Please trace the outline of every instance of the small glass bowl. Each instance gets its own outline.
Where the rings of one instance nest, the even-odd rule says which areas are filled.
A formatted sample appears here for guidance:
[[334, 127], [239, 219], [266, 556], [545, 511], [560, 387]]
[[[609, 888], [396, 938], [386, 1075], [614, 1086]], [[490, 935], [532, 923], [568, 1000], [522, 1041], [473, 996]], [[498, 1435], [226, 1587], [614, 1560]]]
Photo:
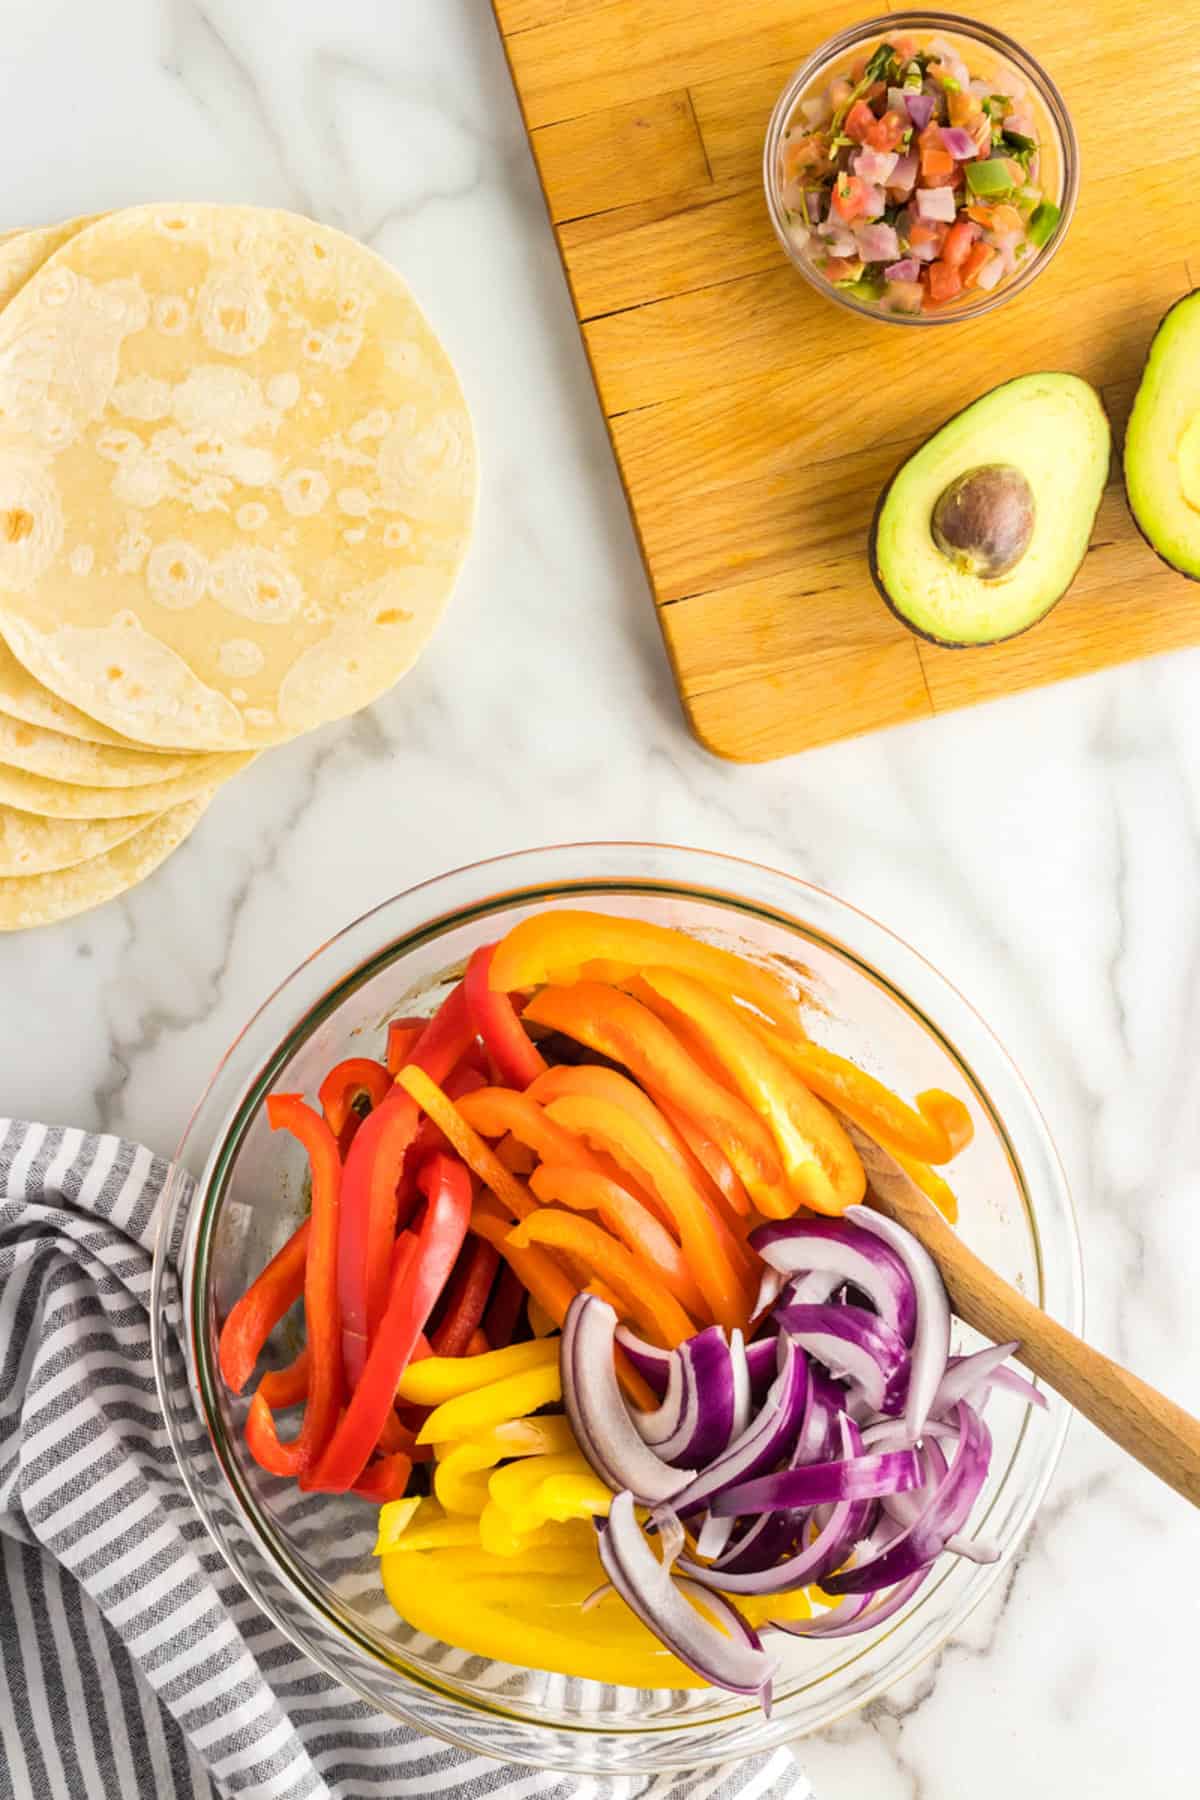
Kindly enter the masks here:
[[[548, 907], [580, 906], [646, 917], [733, 947], [811, 989], [813, 1034], [908, 1094], [937, 1086], [959, 1093], [970, 1106], [977, 1135], [952, 1168], [967, 1243], [1073, 1331], [1081, 1328], [1082, 1282], [1075, 1220], [1061, 1167], [1039, 1111], [1016, 1069], [974, 1010], [922, 957], [862, 913], [816, 888], [757, 865], [698, 851], [638, 843], [536, 849], [459, 870], [391, 899], [318, 949], [264, 1004], [226, 1054], [197, 1108], [178, 1153], [178, 1168], [165, 1195], [151, 1299], [157, 1390], [184, 1481], [218, 1547], [254, 1602], [320, 1667], [386, 1713], [460, 1746], [500, 1759], [569, 1772], [614, 1776], [698, 1769], [751, 1755], [830, 1724], [873, 1698], [942, 1646], [1003, 1573], [1052, 1479], [1069, 1412], [1054, 1396], [1043, 1413], [1000, 1393], [988, 1413], [995, 1446], [990, 1474], [968, 1529], [1000, 1548], [993, 1565], [948, 1558], [905, 1611], [871, 1634], [819, 1644], [775, 1634], [771, 1645], [782, 1661], [773, 1716], [722, 1690], [635, 1690], [557, 1676], [474, 1657], [411, 1631], [387, 1605], [372, 1553], [375, 1512], [353, 1497], [304, 1494], [264, 1474], [247, 1455], [241, 1429], [248, 1403], [224, 1387], [217, 1364], [218, 1327], [237, 1296], [294, 1229], [304, 1210], [304, 1157], [287, 1133], [269, 1131], [262, 1102], [273, 1089], [313, 1093], [331, 1064], [349, 1053], [382, 1054], [387, 1019], [433, 1008], [476, 945], [495, 940], [523, 916]], [[273, 1362], [287, 1362], [298, 1348], [285, 1322], [270, 1344]], [[976, 1348], [975, 1334], [956, 1324], [955, 1349]]]
[[[829, 39], [802, 64], [783, 90], [772, 114], [764, 146], [763, 177], [767, 206], [775, 232], [789, 260], [817, 292], [849, 310], [883, 323], [911, 326], [935, 326], [981, 317], [1025, 290], [1048, 264], [1065, 237], [1074, 212], [1079, 187], [1079, 151], [1074, 129], [1061, 93], [1050, 76], [1022, 45], [992, 27], [953, 13], [912, 11], [887, 14], [851, 27]], [[810, 91], [820, 91], [861, 52], [881, 39], [897, 35], [959, 39], [969, 66], [972, 51], [981, 52], [984, 75], [1005, 64], [1014, 69], [1032, 95], [1040, 118], [1043, 163], [1052, 154], [1061, 217], [1047, 243], [1027, 256], [1018, 272], [989, 292], [976, 291], [929, 313], [893, 314], [827, 282], [791, 239], [781, 194], [780, 147], [799, 103]]]

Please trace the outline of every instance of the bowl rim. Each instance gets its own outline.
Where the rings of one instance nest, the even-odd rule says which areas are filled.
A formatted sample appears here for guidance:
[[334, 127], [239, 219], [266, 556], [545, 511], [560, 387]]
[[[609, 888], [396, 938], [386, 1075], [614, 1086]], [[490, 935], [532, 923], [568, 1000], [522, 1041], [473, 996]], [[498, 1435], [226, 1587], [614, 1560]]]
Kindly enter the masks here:
[[[1080, 151], [1069, 111], [1058, 84], [1033, 54], [1014, 38], [988, 23], [955, 13], [912, 8], [858, 22], [829, 37], [801, 63], [785, 85], [773, 109], [765, 134], [762, 164], [764, 196], [774, 232], [791, 265], [816, 293], [849, 311], [884, 325], [933, 327], [980, 319], [1026, 290], [1048, 265], [1064, 241], [1074, 214], [1079, 192]], [[1014, 278], [958, 308], [919, 314], [888, 313], [824, 282], [789, 240], [776, 187], [775, 168], [779, 143], [800, 98], [824, 65], [869, 38], [909, 29], [940, 30], [977, 41], [1010, 61], [1037, 91], [1059, 140], [1062, 162], [1060, 217], [1051, 236]]]
[[[993, 1125], [1008, 1158], [1030, 1230], [1040, 1295], [1046, 1292], [1041, 1238], [1023, 1168], [991, 1095], [997, 1077], [984, 1082], [962, 1051], [902, 983], [815, 923], [807, 907], [865, 931], [934, 986], [963, 1023], [982, 1035], [994, 1064], [1018, 1098], [1056, 1192], [1068, 1253], [1058, 1271], [1057, 1315], [1074, 1331], [1083, 1329], [1083, 1273], [1077, 1215], [1060, 1159], [1038, 1104], [1018, 1067], [978, 1011], [921, 952], [861, 908], [812, 883], [759, 861], [683, 846], [636, 840], [605, 840], [530, 847], [459, 866], [387, 897], [319, 945], [273, 988], [227, 1047], [192, 1113], [175, 1156], [179, 1166], [249, 1034], [283, 1010], [305, 975], [363, 937], [376, 937], [374, 949], [351, 963], [293, 1018], [254, 1078], [237, 1075], [239, 1100], [223, 1114], [197, 1181], [177, 1183], [172, 1218], [164, 1217], [153, 1261], [152, 1318], [164, 1319], [175, 1258], [179, 1259], [188, 1386], [241, 1524], [290, 1595], [377, 1664], [386, 1660], [313, 1592], [278, 1548], [225, 1452], [204, 1389], [208, 1360], [203, 1331], [203, 1236], [223, 1192], [216, 1178], [232, 1159], [278, 1064], [373, 973], [448, 930], [511, 904], [614, 891], [626, 896], [642, 891], [722, 904], [820, 941], [900, 1002], [963, 1071]], [[158, 1331], [152, 1335], [155, 1380], [173, 1448], [186, 1487], [221, 1555], [253, 1600], [301, 1650], [334, 1678], [410, 1724], [478, 1753], [480, 1741], [382, 1698], [300, 1631], [263, 1590], [258, 1574], [244, 1567], [211, 1519], [208, 1499], [178, 1442]], [[1069, 1408], [1053, 1406], [1053, 1433], [1037, 1475], [1024, 1495], [1001, 1559], [977, 1574], [974, 1589], [963, 1594], [929, 1643], [911, 1645], [898, 1662], [810, 1729], [823, 1729], [858, 1710], [909, 1674], [955, 1635], [1008, 1567], [1045, 1496], [1060, 1459], [1070, 1417]], [[558, 1732], [578, 1743], [616, 1737], [679, 1743], [678, 1755], [653, 1762], [654, 1770], [692, 1766], [689, 1735], [714, 1723], [684, 1717], [601, 1727], [557, 1720], [546, 1725], [447, 1686], [429, 1672], [386, 1661], [390, 1674], [469, 1712], [484, 1713], [548, 1736]], [[373, 923], [404, 902], [412, 914], [428, 895], [442, 895], [466, 882], [472, 896], [389, 933], [381, 948]], [[565, 859], [574, 872], [496, 888], [492, 875]], [[796, 1737], [805, 1727], [778, 1715], [776, 1723], [734, 1756], [753, 1754]], [[681, 859], [684, 867], [671, 874], [635, 872], [637, 860]], [[793, 899], [794, 909], [762, 893], [774, 883]], [[522, 1752], [528, 1765], [561, 1769], [560, 1760], [540, 1761]], [[1010, 1458], [1010, 1467], [1030, 1425], [1026, 1415]]]

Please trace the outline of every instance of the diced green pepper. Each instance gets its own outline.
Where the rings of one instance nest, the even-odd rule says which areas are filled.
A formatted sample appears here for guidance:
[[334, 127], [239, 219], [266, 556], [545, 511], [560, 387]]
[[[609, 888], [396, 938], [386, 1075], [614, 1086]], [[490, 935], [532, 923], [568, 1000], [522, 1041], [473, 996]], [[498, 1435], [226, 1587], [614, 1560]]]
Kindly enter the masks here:
[[1003, 160], [966, 161], [963, 165], [968, 186], [973, 194], [983, 197], [994, 197], [1010, 191], [1013, 185], [1010, 174]]
[[1028, 227], [1029, 242], [1035, 247], [1042, 247], [1049, 241], [1059, 222], [1061, 215], [1061, 210], [1057, 204], [1049, 201], [1042, 201], [1033, 214]]
[[1031, 156], [1038, 150], [1037, 140], [1021, 133], [1008, 129], [1004, 134], [1007, 143], [1013, 147], [1015, 154]]

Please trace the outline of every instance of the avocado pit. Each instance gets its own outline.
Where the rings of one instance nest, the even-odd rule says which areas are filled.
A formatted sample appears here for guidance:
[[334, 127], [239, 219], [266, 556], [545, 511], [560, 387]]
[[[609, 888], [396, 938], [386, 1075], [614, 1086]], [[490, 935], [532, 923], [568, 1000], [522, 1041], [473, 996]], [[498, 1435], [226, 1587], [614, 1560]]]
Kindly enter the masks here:
[[1012, 464], [987, 464], [968, 470], [954, 480], [940, 495], [932, 512], [932, 535], [939, 549], [960, 571], [983, 580], [995, 580], [1011, 571], [1025, 554], [1033, 534], [1035, 515], [1034, 494], [1024, 474]]

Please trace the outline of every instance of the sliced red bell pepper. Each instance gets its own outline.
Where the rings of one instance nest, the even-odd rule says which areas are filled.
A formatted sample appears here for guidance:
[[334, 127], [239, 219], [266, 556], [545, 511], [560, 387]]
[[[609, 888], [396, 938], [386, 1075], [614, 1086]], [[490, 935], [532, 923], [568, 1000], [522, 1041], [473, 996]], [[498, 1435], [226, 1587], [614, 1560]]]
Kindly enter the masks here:
[[388, 1026], [385, 1058], [386, 1066], [393, 1077], [398, 1073], [419, 1041], [429, 1023], [427, 1019], [406, 1017], [391, 1021]]
[[356, 1495], [373, 1503], [381, 1505], [404, 1497], [411, 1473], [413, 1457], [405, 1451], [385, 1456], [369, 1466], [353, 1485], [352, 1490]]
[[513, 1004], [506, 992], [492, 990], [488, 984], [496, 945], [478, 947], [469, 960], [464, 979], [467, 1003], [476, 1029], [496, 1067], [501, 1083], [523, 1090], [547, 1068], [546, 1062], [524, 1029]]
[[308, 1391], [303, 1421], [298, 1437], [286, 1443], [279, 1440], [272, 1414], [260, 1386], [253, 1399], [247, 1422], [247, 1445], [255, 1459], [274, 1474], [299, 1476], [316, 1462], [332, 1437], [342, 1399], [343, 1388], [337, 1290], [337, 1254], [341, 1168], [335, 1138], [322, 1118], [297, 1095], [270, 1095], [266, 1109], [271, 1128], [291, 1131], [308, 1153], [312, 1177], [312, 1210], [304, 1289], [306, 1333], [309, 1364]]
[[305, 1269], [311, 1221], [306, 1218], [232, 1308], [221, 1330], [217, 1356], [224, 1381], [235, 1394], [243, 1391], [270, 1333], [304, 1291]]
[[499, 1253], [494, 1246], [476, 1237], [470, 1237], [465, 1245], [445, 1294], [441, 1318], [431, 1337], [434, 1354], [442, 1356], [460, 1356], [468, 1353], [468, 1346], [482, 1319], [500, 1261]]
[[334, 1066], [324, 1079], [318, 1091], [318, 1098], [326, 1121], [338, 1142], [339, 1151], [344, 1159], [363, 1118], [386, 1097], [393, 1084], [393, 1077], [383, 1065], [369, 1058], [349, 1058]]
[[470, 1220], [472, 1191], [468, 1170], [459, 1162], [437, 1153], [424, 1164], [418, 1175], [418, 1186], [429, 1204], [410, 1261], [400, 1260], [390, 1282], [384, 1312], [373, 1335], [363, 1371], [344, 1414], [317, 1465], [301, 1479], [301, 1486], [320, 1491], [345, 1491], [359, 1480], [394, 1402], [397, 1384], [413, 1353], [416, 1343], [458, 1259]]
[[[392, 1250], [397, 1228], [399, 1187], [404, 1173], [405, 1156], [418, 1130], [420, 1115], [417, 1105], [403, 1088], [397, 1085], [369, 1115], [352, 1143], [344, 1172], [338, 1252], [338, 1288], [342, 1321], [344, 1363], [348, 1381], [353, 1387], [363, 1372], [371, 1339], [386, 1306]], [[463, 1056], [475, 1035], [461, 983], [427, 1024], [409, 1059], [438, 1081], [445, 1080]]]
[[515, 1270], [506, 1264], [500, 1273], [483, 1318], [482, 1327], [490, 1346], [495, 1349], [506, 1348], [512, 1342], [525, 1299], [525, 1290]]
[[279, 1410], [298, 1404], [307, 1398], [309, 1377], [309, 1351], [306, 1345], [291, 1363], [279, 1370], [268, 1371], [261, 1379], [258, 1390], [272, 1410]]

